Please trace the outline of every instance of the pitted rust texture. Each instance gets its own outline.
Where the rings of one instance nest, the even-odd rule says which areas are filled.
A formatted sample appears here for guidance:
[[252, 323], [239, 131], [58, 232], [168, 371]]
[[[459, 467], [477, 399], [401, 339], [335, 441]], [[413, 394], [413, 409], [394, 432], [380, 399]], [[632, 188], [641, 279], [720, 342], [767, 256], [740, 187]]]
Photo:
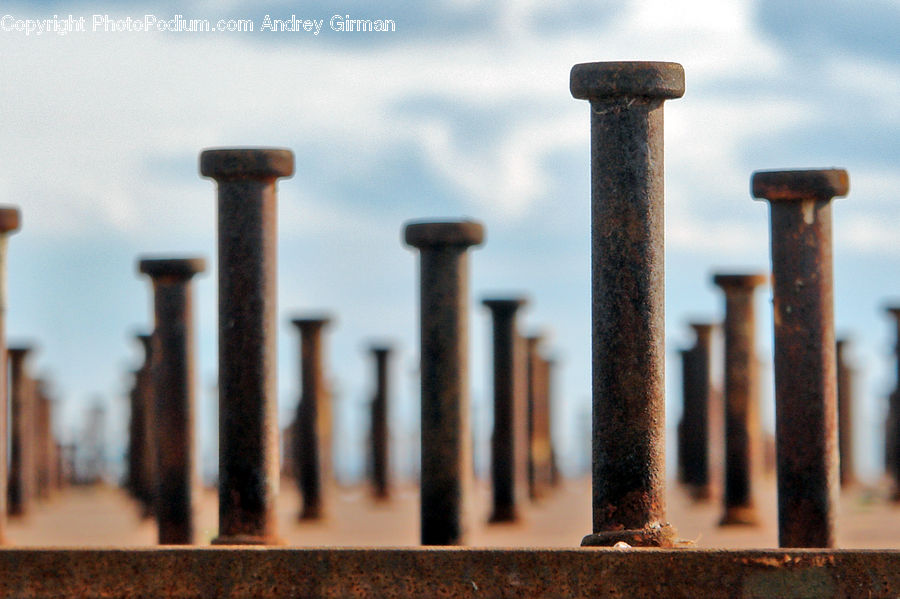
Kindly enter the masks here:
[[888, 408], [885, 425], [885, 466], [886, 472], [893, 482], [893, 488], [891, 497], [894, 502], [900, 503], [900, 306], [895, 307], [888, 307], [887, 312], [895, 319], [896, 337], [895, 351], [896, 357], [896, 367], [897, 371], [895, 388], [888, 398]]
[[35, 460], [35, 411], [34, 384], [29, 375], [26, 363], [32, 351], [31, 347], [9, 347], [8, 354], [10, 378], [11, 400], [10, 419], [12, 424], [11, 429], [10, 462], [8, 496], [8, 511], [10, 516], [27, 516], [32, 509], [36, 493]]
[[697, 500], [706, 500], [712, 495], [711, 486], [709, 456], [709, 432], [710, 408], [713, 387], [711, 379], [711, 351], [712, 333], [715, 325], [707, 323], [691, 323], [691, 327], [695, 331], [696, 339], [693, 348], [681, 351], [682, 361], [683, 404], [682, 418], [678, 426], [678, 449], [679, 479], [690, 491], [693, 498]]
[[218, 149], [201, 152], [200, 174], [216, 179], [218, 187], [219, 367], [219, 537], [213, 541], [219, 544], [269, 544], [277, 542], [275, 503], [278, 486], [278, 449], [276, 357], [277, 245], [276, 178], [293, 175], [293, 153], [286, 149]]
[[848, 343], [847, 339], [837, 339], [836, 344], [837, 398], [838, 412], [839, 475], [841, 487], [848, 487], [853, 485], [856, 481], [854, 451], [853, 417], [855, 400], [854, 385], [854, 368], [847, 362], [846, 353]]
[[158, 542], [163, 545], [190, 544], [194, 542], [195, 497], [198, 480], [195, 452], [194, 423], [195, 419], [193, 294], [190, 282], [194, 276], [207, 270], [205, 260], [201, 258], [159, 258], [139, 260], [139, 271], [151, 277], [154, 296], [154, 332], [151, 339], [152, 355], [156, 356], [153, 365], [154, 426], [157, 464], [157, 502], [155, 511], [158, 525]]
[[420, 251], [421, 467], [421, 541], [423, 545], [451, 545], [464, 543], [471, 502], [472, 482], [468, 384], [468, 247], [482, 244], [485, 230], [481, 224], [473, 221], [452, 222], [412, 222], [405, 225], [405, 243]]
[[835, 339], [833, 317], [832, 230], [831, 201], [833, 197], [846, 195], [849, 190], [849, 177], [843, 169], [755, 172], [751, 184], [754, 197], [770, 201], [773, 282], [774, 348], [776, 399], [776, 448], [778, 468], [779, 546], [784, 547], [834, 547], [834, 520], [839, 489], [838, 468]]
[[621, 540], [638, 545], [670, 545], [674, 532], [665, 520], [664, 424], [664, 272], [663, 101], [683, 96], [685, 74], [680, 64], [653, 62], [575, 64], [569, 82], [572, 96], [591, 101], [592, 290], [593, 440], [593, 532], [582, 543], [611, 545]]
[[371, 436], [371, 453], [370, 460], [374, 498], [379, 501], [385, 501], [391, 498], [389, 435], [388, 419], [390, 390], [389, 369], [389, 362], [392, 351], [391, 346], [377, 345], [369, 348], [375, 360], [375, 391], [370, 408]]
[[299, 520], [316, 520], [325, 517], [327, 512], [327, 488], [331, 479], [331, 437], [332, 425], [330, 399], [324, 373], [323, 344], [322, 335], [324, 329], [332, 320], [325, 316], [296, 319], [291, 321], [300, 334], [301, 376], [301, 394], [296, 417], [297, 426], [294, 437], [294, 448], [297, 471], [297, 480], [302, 501]]
[[726, 302], [724, 327], [725, 347], [725, 447], [724, 510], [720, 525], [756, 525], [758, 521], [754, 485], [762, 471], [762, 444], [758, 397], [758, 358], [756, 352], [756, 318], [753, 300], [755, 289], [769, 280], [765, 274], [717, 274], [712, 281], [723, 290]]
[[527, 496], [527, 435], [525, 389], [525, 378], [522, 343], [516, 324], [517, 311], [528, 302], [523, 298], [492, 298], [483, 300], [482, 304], [490, 310], [492, 318], [494, 427], [491, 439], [491, 470], [493, 497], [492, 509], [489, 522], [516, 522], [521, 516], [521, 511]]
[[161, 548], [128, 550], [36, 550], [0, 549], [0, 595], [26, 599], [92, 597], [126, 598], [143, 597], [201, 598], [366, 597], [500, 597], [507, 598], [594, 597], [751, 598], [774, 597], [895, 597], [900, 587], [900, 551], [771, 550], [573, 549], [567, 550], [434, 548], [430, 549], [392, 549]]

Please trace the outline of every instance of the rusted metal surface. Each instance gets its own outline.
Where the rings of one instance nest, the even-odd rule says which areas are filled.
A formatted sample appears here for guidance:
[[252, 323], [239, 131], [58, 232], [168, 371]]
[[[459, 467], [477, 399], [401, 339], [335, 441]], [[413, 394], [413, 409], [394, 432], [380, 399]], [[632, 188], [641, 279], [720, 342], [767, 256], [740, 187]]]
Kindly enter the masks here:
[[756, 352], [756, 319], [754, 301], [755, 288], [768, 282], [768, 275], [758, 274], [716, 274], [712, 281], [723, 290], [725, 297], [724, 335], [725, 339], [725, 388], [724, 392], [725, 414], [725, 442], [724, 511], [720, 525], [757, 525], [758, 520], [754, 483], [761, 476], [763, 454], [758, 397], [758, 358]]
[[374, 498], [379, 501], [385, 501], [391, 498], [390, 465], [390, 454], [389, 447], [390, 439], [388, 422], [390, 389], [389, 372], [389, 362], [392, 351], [391, 347], [383, 345], [377, 345], [369, 348], [375, 360], [375, 391], [371, 405], [370, 433], [371, 439], [371, 467]]
[[10, 415], [12, 423], [10, 451], [8, 499], [8, 513], [12, 516], [26, 516], [31, 511], [36, 494], [34, 425], [35, 413], [33, 383], [28, 374], [26, 363], [32, 349], [28, 347], [9, 347], [8, 354], [10, 379]]
[[853, 418], [855, 401], [854, 384], [854, 369], [848, 362], [846, 357], [848, 340], [839, 338], [836, 342], [837, 401], [838, 420], [839, 475], [841, 487], [850, 487], [856, 483], [855, 463], [853, 446], [854, 446]]
[[301, 394], [296, 416], [297, 426], [294, 437], [294, 449], [297, 468], [297, 480], [302, 503], [299, 515], [300, 520], [316, 520], [325, 517], [327, 510], [327, 491], [331, 478], [331, 435], [332, 425], [330, 399], [324, 373], [323, 342], [323, 330], [332, 320], [325, 316], [294, 319], [292, 323], [300, 332], [301, 376]]
[[527, 496], [527, 461], [526, 447], [527, 437], [524, 360], [521, 338], [517, 331], [516, 322], [517, 311], [528, 302], [525, 298], [486, 298], [481, 303], [490, 310], [492, 318], [494, 427], [491, 439], [491, 473], [493, 500], [489, 523], [516, 522], [521, 516], [521, 511]]
[[130, 598], [135, 597], [208, 598], [283, 597], [519, 597], [523, 598], [566, 597], [767, 598], [796, 597], [837, 598], [851, 597], [894, 598], [900, 588], [900, 551], [759, 550], [739, 551], [648, 549], [619, 550], [602, 548], [559, 550], [431, 548], [403, 549], [162, 548], [133, 550], [0, 550], [0, 595], [26, 599], [84, 597]]
[[570, 70], [570, 90], [573, 96], [591, 102], [591, 146], [593, 437], [593, 534], [585, 537], [583, 544], [610, 545], [622, 540], [634, 545], [670, 545], [674, 532], [665, 517], [664, 410], [664, 241], [663, 102], [684, 94], [684, 71], [680, 64], [656, 62], [579, 63]]
[[710, 405], [712, 396], [711, 365], [711, 353], [712, 333], [715, 325], [708, 323], [690, 323], [696, 337], [693, 348], [681, 351], [682, 363], [683, 410], [681, 420], [678, 426], [678, 450], [679, 480], [687, 486], [693, 498], [697, 500], [709, 499], [712, 494], [710, 473], [709, 452]]
[[888, 407], [885, 424], [885, 467], [886, 473], [894, 483], [891, 497], [894, 502], [900, 503], [900, 306], [892, 306], [885, 309], [894, 318], [896, 333], [896, 341], [894, 350], [896, 355], [895, 367], [897, 371], [895, 388], [888, 398]]
[[484, 227], [475, 221], [451, 222], [414, 222], [405, 224], [405, 243], [420, 250], [420, 281], [421, 471], [421, 541], [423, 545], [452, 545], [464, 543], [468, 519], [472, 517], [470, 510], [472, 479], [468, 383], [468, 248], [483, 243]]
[[761, 172], [752, 174], [752, 196], [770, 201], [773, 290], [777, 470], [778, 474], [779, 539], [780, 547], [833, 547], [836, 504], [839, 490], [837, 432], [835, 344], [833, 302], [831, 199], [849, 193], [848, 173], [840, 169]]
[[151, 341], [154, 358], [152, 373], [155, 423], [155, 439], [157, 463], [157, 497], [156, 514], [158, 526], [158, 543], [166, 545], [194, 543], [195, 497], [198, 484], [194, 427], [196, 407], [195, 400], [193, 293], [190, 282], [194, 276], [206, 270], [206, 261], [201, 258], [150, 258], [139, 260], [139, 271], [152, 279], [154, 297], [154, 331]]
[[275, 503], [279, 482], [276, 359], [277, 245], [276, 178], [291, 176], [294, 170], [294, 154], [288, 149], [218, 149], [201, 152], [200, 171], [203, 176], [214, 178], [218, 184], [219, 438], [219, 537], [213, 541], [222, 544], [269, 544], [277, 542]]
[[0, 206], [0, 545], [6, 544], [6, 523], [8, 508], [8, 465], [9, 457], [8, 442], [10, 429], [8, 418], [10, 407], [10, 401], [8, 383], [8, 364], [6, 340], [6, 325], [7, 299], [6, 285], [7, 275], [7, 253], [9, 235], [20, 229], [21, 214], [18, 208], [11, 206]]

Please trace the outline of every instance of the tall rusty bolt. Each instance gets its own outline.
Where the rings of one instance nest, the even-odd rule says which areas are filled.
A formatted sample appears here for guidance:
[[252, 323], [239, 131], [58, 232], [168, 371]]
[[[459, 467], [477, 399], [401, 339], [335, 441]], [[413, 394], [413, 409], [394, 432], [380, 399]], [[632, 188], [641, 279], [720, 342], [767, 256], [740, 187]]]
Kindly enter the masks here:
[[34, 383], [28, 374], [26, 362], [32, 350], [30, 347], [9, 347], [8, 353], [11, 395], [11, 408], [10, 413], [12, 421], [10, 463], [8, 498], [8, 513], [14, 516], [25, 516], [30, 513], [36, 494], [36, 481], [35, 470], [36, 464], [34, 431], [35, 423]]
[[885, 427], [885, 466], [886, 472], [893, 482], [894, 486], [891, 497], [894, 502], [900, 503], [900, 306], [891, 306], [886, 308], [887, 312], [894, 318], [896, 329], [896, 342], [895, 347], [897, 374], [896, 385], [888, 400], [888, 409]]
[[200, 173], [218, 182], [219, 372], [219, 535], [213, 542], [217, 544], [277, 544], [275, 501], [279, 482], [276, 359], [277, 245], [276, 178], [291, 176], [295, 170], [293, 152], [285, 149], [219, 149], [203, 151], [200, 157]]
[[854, 452], [853, 418], [855, 398], [854, 391], [854, 370], [845, 357], [848, 343], [847, 339], [837, 339], [836, 344], [837, 399], [838, 419], [839, 475], [841, 487], [850, 487], [856, 483]]
[[681, 64], [656, 62], [603, 62], [574, 65], [570, 74], [571, 95], [591, 102], [592, 290], [593, 534], [586, 536], [581, 545], [612, 545], [620, 541], [639, 546], [671, 546], [674, 532], [665, 515], [664, 268], [663, 101], [684, 95], [684, 72]]
[[156, 513], [158, 525], [158, 543], [164, 545], [194, 543], [195, 493], [197, 482], [197, 470], [195, 460], [194, 423], [195, 417], [193, 295], [190, 280], [207, 269], [203, 258], [140, 259], [139, 271], [152, 279], [154, 297], [155, 328], [151, 341], [154, 355], [153, 386], [157, 460], [158, 485]]
[[297, 412], [297, 426], [294, 438], [299, 490], [302, 497], [302, 505], [299, 515], [300, 520], [314, 520], [323, 518], [326, 514], [326, 503], [325, 496], [331, 473], [331, 413], [324, 369], [322, 331], [332, 320], [326, 317], [310, 317], [292, 320], [292, 324], [299, 330], [301, 341], [301, 382], [302, 390]]
[[473, 221], [451, 222], [416, 222], [405, 225], [405, 243], [420, 250], [421, 436], [421, 544], [426, 545], [455, 545], [464, 544], [472, 483], [468, 383], [468, 247], [482, 244], [485, 230], [481, 224]]
[[839, 491], [837, 433], [835, 338], [833, 318], [832, 235], [831, 199], [848, 194], [850, 178], [844, 169], [825, 170], [771, 171], [755, 172], [752, 177], [752, 196], [770, 201], [773, 288], [777, 479], [778, 484], [779, 546], [784, 547], [833, 547], [836, 504]]
[[372, 346], [370, 350], [375, 360], [376, 388], [371, 405], [371, 461], [374, 496], [376, 500], [383, 501], [388, 500], [391, 494], [390, 475], [390, 458], [389, 445], [390, 439], [388, 423], [388, 400], [390, 391], [388, 366], [391, 352], [391, 348], [383, 345]]
[[694, 500], [708, 500], [712, 494], [710, 477], [709, 452], [710, 406], [713, 388], [711, 377], [711, 353], [712, 333], [715, 325], [707, 323], [690, 323], [691, 328], [695, 331], [696, 338], [694, 346], [681, 352], [682, 360], [683, 406], [682, 417], [678, 427], [678, 457], [680, 481], [687, 486]]
[[762, 472], [762, 445], [758, 399], [758, 361], [756, 353], [756, 318], [754, 304], [754, 293], [757, 287], [768, 282], [768, 276], [764, 274], [716, 274], [712, 281], [723, 290], [725, 297], [725, 319], [724, 323], [725, 351], [725, 389], [724, 393], [725, 415], [725, 443], [724, 512], [719, 525], [755, 525], [759, 522], [755, 498], [754, 483]]
[[0, 442], [0, 489], [0, 545], [6, 544], [6, 523], [8, 508], [8, 450], [9, 426], [8, 417], [10, 402], [7, 379], [8, 370], [7, 361], [6, 328], [7, 294], [6, 290], [7, 270], [7, 256], [8, 236], [20, 228], [20, 212], [17, 207], [3, 206], [0, 209]]
[[523, 347], [516, 326], [516, 316], [518, 309], [528, 302], [523, 298], [494, 298], [482, 300], [483, 304], [491, 311], [493, 323], [493, 365], [494, 427], [491, 440], [492, 458], [493, 509], [488, 522], [516, 522], [521, 516], [521, 510], [527, 495], [527, 433], [525, 395], [525, 380]]

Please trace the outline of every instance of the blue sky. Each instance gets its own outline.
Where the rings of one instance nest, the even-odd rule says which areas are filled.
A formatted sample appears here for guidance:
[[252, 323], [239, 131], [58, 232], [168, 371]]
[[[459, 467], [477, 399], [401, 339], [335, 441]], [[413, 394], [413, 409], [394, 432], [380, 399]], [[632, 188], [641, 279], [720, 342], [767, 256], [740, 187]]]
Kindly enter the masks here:
[[[395, 427], [408, 435], [415, 428], [417, 321], [417, 256], [400, 243], [402, 222], [415, 218], [471, 217], [485, 223], [488, 242], [471, 256], [472, 302], [495, 292], [523, 292], [531, 298], [522, 329], [548, 332], [548, 349], [558, 357], [556, 433], [560, 451], [570, 466], [586, 451], [575, 429], [590, 400], [589, 191], [588, 107], [568, 94], [568, 70], [578, 61], [661, 60], [681, 62], [686, 72], [686, 96], [666, 104], [667, 375], [670, 428], [677, 422], [680, 400], [678, 349], [692, 342], [686, 321], [721, 317], [722, 299], [709, 281], [712, 270], [768, 269], [768, 210], [749, 196], [749, 174], [758, 169], [838, 166], [850, 171], [851, 194], [834, 205], [836, 324], [856, 341], [851, 352], [860, 369], [857, 449], [864, 474], [878, 474], [884, 399], [893, 385], [893, 327], [880, 308], [890, 297], [900, 297], [900, 244], [895, 195], [900, 186], [900, 6], [887, 0], [832, 2], [528, 2], [338, 3], [197, 2], [189, 8], [171, 3], [126, 2], [113, 7], [74, 1], [6, 4], [0, 12], [16, 20], [91, 15], [255, 20], [254, 33], [94, 32], [34, 35], [0, 30], [0, 188], [4, 202], [21, 206], [25, 227], [10, 243], [8, 328], [11, 340], [32, 340], [40, 346], [33, 369], [49, 377], [63, 405], [58, 427], [65, 439], [74, 434], [94, 397], [110, 406], [111, 438], [121, 445], [129, 370], [138, 365], [139, 351], [130, 336], [150, 323], [149, 284], [136, 275], [136, 259], [145, 254], [202, 255], [215, 265], [215, 187], [197, 174], [197, 155], [206, 146], [289, 146], [296, 154], [296, 175], [279, 183], [279, 398], [283, 423], [292, 415], [298, 392], [297, 338], [288, 321], [296, 313], [327, 310], [337, 317], [328, 339], [328, 362], [337, 397], [343, 446], [336, 451], [347, 473], [359, 470], [364, 404], [372, 392], [369, 339], [393, 339], [400, 349], [394, 365]], [[216, 374], [215, 271], [196, 280], [199, 424], [207, 471], [214, 442], [213, 386]], [[486, 439], [490, 392], [488, 314], [475, 302], [470, 313], [471, 385], [478, 429]], [[396, 21], [394, 33], [338, 33], [327, 28], [332, 14]], [[258, 31], [264, 16], [325, 19], [321, 34]], [[772, 334], [768, 290], [758, 295], [760, 355], [768, 361]], [[764, 412], [771, 413], [771, 385], [765, 383]]]

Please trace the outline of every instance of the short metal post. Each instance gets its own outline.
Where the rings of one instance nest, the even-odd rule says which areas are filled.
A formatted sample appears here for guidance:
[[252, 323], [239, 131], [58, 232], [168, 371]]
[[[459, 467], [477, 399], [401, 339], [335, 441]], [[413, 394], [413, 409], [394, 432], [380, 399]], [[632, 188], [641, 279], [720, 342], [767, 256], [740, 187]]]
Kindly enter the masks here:
[[766, 274], [717, 274], [712, 281], [723, 290], [725, 297], [724, 335], [725, 339], [725, 432], [724, 513], [719, 525], [757, 525], [759, 521], [756, 506], [755, 483], [762, 473], [762, 447], [761, 428], [758, 400], [758, 371], [759, 363], [756, 353], [756, 320], [754, 297], [756, 288], [769, 280]]
[[278, 451], [276, 345], [277, 251], [276, 179], [292, 175], [294, 171], [294, 154], [288, 149], [219, 149], [203, 151], [200, 157], [200, 174], [216, 179], [218, 186], [219, 369], [219, 534], [213, 544], [278, 544], [275, 504], [279, 481]]
[[471, 498], [472, 472], [469, 412], [468, 373], [468, 248], [483, 243], [484, 227], [476, 221], [408, 223], [405, 227], [405, 244], [420, 249], [421, 423], [421, 540], [423, 545], [464, 545]]
[[299, 520], [316, 520], [325, 517], [327, 512], [325, 494], [331, 475], [331, 408], [324, 373], [322, 330], [332, 321], [326, 317], [313, 317], [292, 320], [292, 324], [298, 328], [301, 340], [301, 395], [297, 411], [297, 426], [294, 440], [299, 489], [302, 500]]
[[776, 388], [776, 442], [780, 547], [833, 547], [835, 515], [839, 489], [837, 440], [836, 373], [833, 301], [831, 199], [848, 194], [849, 178], [846, 170], [832, 170], [762, 171], [752, 175], [752, 196], [770, 202], [773, 287], [775, 384]]
[[488, 522], [515, 522], [521, 517], [521, 507], [526, 497], [527, 473], [526, 441], [527, 437], [523, 348], [516, 326], [516, 313], [527, 301], [523, 298], [494, 298], [481, 301], [491, 311], [493, 323], [493, 371], [494, 427], [491, 439], [492, 455], [491, 459], [492, 469], [493, 508]]
[[664, 279], [663, 102], [684, 94], [684, 70], [680, 64], [657, 62], [601, 62], [574, 65], [570, 74], [571, 95], [591, 102], [592, 287], [593, 441], [593, 533], [584, 538], [581, 545], [613, 545], [620, 541], [639, 546], [671, 546], [675, 530], [667, 523], [665, 506]]
[[33, 388], [34, 384], [28, 375], [26, 362], [32, 350], [28, 347], [9, 347], [8, 355], [10, 365], [11, 409], [12, 425], [8, 498], [8, 511], [10, 516], [25, 516], [30, 513], [36, 493], [34, 424], [35, 420], [35, 412]]
[[839, 473], [841, 488], [848, 488], [855, 484], [856, 480], [854, 452], [854, 435], [853, 431], [855, 395], [854, 391], [854, 368], [847, 362], [846, 353], [848, 343], [847, 339], [837, 339], [836, 344], [838, 424], [839, 464]]
[[197, 472], [195, 456], [194, 425], [195, 420], [193, 295], [190, 281], [195, 275], [205, 271], [206, 264], [203, 258], [172, 259], [144, 259], [139, 261], [139, 270], [150, 277], [153, 285], [155, 322], [152, 340], [154, 359], [153, 386], [158, 484], [156, 513], [158, 525], [158, 542], [165, 545], [194, 543], [194, 519]]
[[680, 481], [687, 486], [694, 500], [705, 500], [710, 498], [712, 494], [709, 469], [710, 407], [712, 390], [711, 373], [711, 353], [712, 333], [715, 325], [707, 323], [690, 323], [691, 328], [695, 331], [696, 338], [694, 346], [681, 352], [682, 364], [683, 410], [678, 429], [679, 446], [678, 457]]
[[387, 346], [378, 345], [371, 348], [371, 352], [375, 360], [375, 392], [371, 405], [371, 462], [374, 497], [379, 501], [385, 501], [389, 499], [391, 494], [390, 471], [390, 455], [389, 444], [390, 440], [388, 420], [388, 401], [390, 390], [388, 365], [392, 349]]

